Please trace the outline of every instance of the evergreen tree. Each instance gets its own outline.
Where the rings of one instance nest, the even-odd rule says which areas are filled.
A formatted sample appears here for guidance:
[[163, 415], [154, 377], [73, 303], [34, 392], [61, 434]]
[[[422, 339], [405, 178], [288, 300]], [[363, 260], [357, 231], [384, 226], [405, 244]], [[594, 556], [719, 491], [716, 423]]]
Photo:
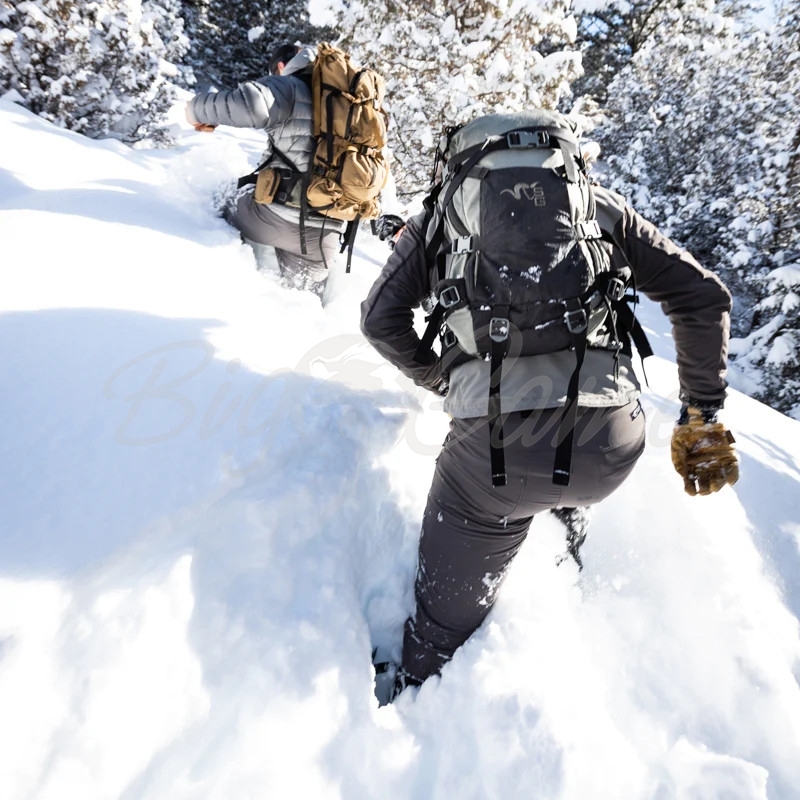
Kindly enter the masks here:
[[747, 337], [731, 340], [732, 367], [741, 374], [741, 388], [778, 410], [800, 421], [800, 259], [789, 265], [777, 268], [760, 280], [765, 289], [765, 296], [756, 307], [753, 329]]
[[664, 12], [659, 25], [610, 86], [606, 122], [597, 133], [613, 176], [612, 185], [630, 197], [635, 206], [694, 254], [706, 266], [719, 272], [737, 298], [733, 319], [736, 333], [749, 331], [753, 306], [760, 296], [754, 279], [771, 268], [767, 252], [757, 244], [769, 227], [767, 198], [763, 190], [763, 151], [761, 147], [765, 99], [754, 87], [758, 84], [768, 50], [763, 34], [746, 27], [713, 0], [694, 0]]
[[734, 365], [748, 381], [751, 393], [781, 411], [800, 420], [800, 212], [797, 207], [800, 196], [800, 56], [800, 11], [794, 3], [778, 6], [778, 23], [771, 33], [759, 90], [763, 103], [758, 150], [763, 166], [763, 179], [760, 187], [767, 213], [757, 245], [768, 257], [773, 269], [757, 283], [762, 290], [762, 298], [756, 307], [751, 330], [747, 336], [731, 343]]
[[343, 36], [341, 44], [358, 62], [369, 65], [385, 76], [387, 84], [387, 109], [390, 115], [389, 138], [394, 157], [392, 172], [400, 195], [414, 195], [429, 187], [434, 145], [446, 126], [459, 124], [487, 112], [517, 111], [534, 105], [554, 109], [569, 92], [570, 83], [580, 72], [580, 56], [566, 48], [574, 37], [575, 25], [565, 0], [467, 0], [455, 6], [442, 0], [409, 0], [403, 4], [384, 0], [354, 0], [338, 18], [337, 30], [350, 32]]
[[629, 2], [614, 0], [604, 3], [577, 1], [574, 6], [578, 19], [578, 31], [577, 40], [583, 55], [584, 74], [576, 81], [575, 88], [576, 92], [589, 94], [602, 105], [606, 102], [608, 86], [617, 75], [639, 51], [650, 36], [657, 31], [660, 17], [668, 10], [672, 10], [684, 0], [636, 0]]
[[332, 30], [310, 25], [307, 0], [213, 0], [182, 0], [183, 12], [192, 46], [188, 60], [202, 84], [230, 88], [241, 82], [261, 78], [266, 74], [268, 58], [275, 49], [284, 43], [297, 42], [313, 45], [331, 37]]
[[[577, 42], [582, 53], [584, 73], [573, 86], [576, 93], [590, 95], [603, 106], [607, 100], [609, 86], [616, 76], [658, 31], [664, 20], [681, 14], [684, 34], [692, 32], [694, 23], [702, 19], [681, 13], [686, 5], [685, 0], [576, 0], [573, 5], [578, 25]], [[717, 3], [718, 12], [730, 17], [742, 18], [755, 9], [750, 0], [721, 0]], [[694, 33], [700, 32], [704, 26], [694, 27]]]
[[[78, 4], [61, 0], [33, 0], [3, 6], [0, 12], [0, 87], [4, 90], [16, 90], [26, 108], [55, 123], [93, 137], [109, 136], [132, 142], [151, 136], [163, 142], [168, 137], [159, 122], [174, 101], [174, 92], [166, 76], [176, 70], [167, 63], [168, 53], [179, 57], [182, 45], [173, 13], [163, 2], [143, 3], [132, 0], [109, 0]], [[168, 45], [161, 39], [157, 26], [170, 37]]]

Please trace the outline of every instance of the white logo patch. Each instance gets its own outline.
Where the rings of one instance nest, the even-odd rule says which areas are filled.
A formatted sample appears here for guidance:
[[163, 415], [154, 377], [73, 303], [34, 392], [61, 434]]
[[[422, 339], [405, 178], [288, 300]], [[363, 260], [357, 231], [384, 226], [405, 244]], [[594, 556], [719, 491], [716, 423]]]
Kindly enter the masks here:
[[517, 183], [513, 189], [505, 189], [501, 191], [501, 195], [507, 193], [511, 194], [516, 200], [520, 200], [524, 197], [528, 200], [532, 200], [536, 206], [545, 206], [546, 202], [544, 190], [540, 183], [537, 181], [529, 184], [525, 183]]

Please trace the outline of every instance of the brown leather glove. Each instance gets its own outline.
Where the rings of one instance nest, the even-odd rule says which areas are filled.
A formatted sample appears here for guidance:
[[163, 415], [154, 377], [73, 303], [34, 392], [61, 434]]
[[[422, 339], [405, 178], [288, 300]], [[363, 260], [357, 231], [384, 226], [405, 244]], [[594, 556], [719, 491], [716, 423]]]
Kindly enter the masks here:
[[211, 125], [202, 123], [194, 123], [193, 126], [196, 131], [201, 132], [214, 132], [216, 126]]
[[685, 491], [690, 495], [707, 495], [717, 491], [727, 484], [733, 485], [739, 478], [738, 458], [733, 447], [735, 441], [731, 433], [720, 423], [716, 422], [713, 415], [708, 419], [700, 409], [690, 406], [683, 409], [680, 419], [673, 432], [671, 446], [671, 455], [673, 464], [676, 470], [683, 478]]

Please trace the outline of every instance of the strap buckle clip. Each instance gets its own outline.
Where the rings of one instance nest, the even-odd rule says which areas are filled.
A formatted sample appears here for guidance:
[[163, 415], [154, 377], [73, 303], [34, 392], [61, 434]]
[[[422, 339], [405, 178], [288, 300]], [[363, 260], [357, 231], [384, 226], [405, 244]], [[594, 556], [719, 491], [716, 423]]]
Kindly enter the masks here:
[[621, 300], [623, 297], [625, 292], [626, 286], [625, 282], [619, 277], [614, 277], [609, 282], [606, 291], [606, 295], [610, 300], [615, 302]]
[[564, 313], [564, 320], [568, 331], [572, 334], [579, 334], [585, 332], [588, 326], [588, 320], [586, 312], [582, 307], [578, 309], [569, 310]]
[[548, 147], [550, 146], [550, 135], [544, 130], [524, 130], [509, 132], [506, 136], [509, 149]]
[[475, 241], [476, 237], [472, 235], [455, 238], [457, 239], [452, 240], [450, 253], [455, 254], [471, 252], [475, 250]]
[[442, 307], [446, 309], [453, 307], [461, 301], [460, 294], [456, 286], [448, 286], [439, 294], [439, 302]]
[[602, 238], [602, 231], [597, 220], [590, 220], [576, 223], [575, 227], [578, 240], [593, 239], [598, 239]]
[[510, 330], [510, 322], [508, 318], [493, 317], [490, 321], [489, 328], [489, 336], [492, 341], [498, 342], [502, 342], [508, 339]]

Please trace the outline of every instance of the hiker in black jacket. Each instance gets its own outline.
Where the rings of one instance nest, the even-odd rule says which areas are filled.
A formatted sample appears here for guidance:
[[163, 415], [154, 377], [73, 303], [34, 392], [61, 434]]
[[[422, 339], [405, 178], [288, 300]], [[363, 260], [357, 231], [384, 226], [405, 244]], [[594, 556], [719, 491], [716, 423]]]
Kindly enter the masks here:
[[[609, 496], [628, 477], [645, 447], [645, 420], [629, 352], [621, 352], [606, 330], [593, 331], [581, 370], [569, 485], [554, 483], [554, 436], [563, 412], [576, 357], [572, 349], [507, 359], [503, 365], [501, 391], [506, 485], [492, 485], [490, 479], [490, 363], [482, 358], [470, 358], [448, 364], [431, 349], [420, 354], [413, 312], [430, 297], [437, 281], [436, 265], [426, 257], [427, 211], [410, 220], [362, 307], [361, 330], [379, 352], [417, 384], [444, 397], [444, 410], [451, 416], [450, 431], [442, 446], [423, 518], [415, 585], [416, 609], [405, 625], [402, 658], [393, 692], [437, 674], [489, 614], [507, 568], [524, 541], [534, 515], [556, 508], [589, 506]], [[739, 469], [728, 432], [715, 419], [726, 397], [726, 368], [731, 296], [722, 282], [627, 205], [618, 194], [594, 186], [597, 222], [620, 244], [614, 258], [632, 269], [637, 289], [660, 304], [672, 322], [683, 408], [673, 439], [672, 458], [689, 494], [708, 494], [736, 481]]]

